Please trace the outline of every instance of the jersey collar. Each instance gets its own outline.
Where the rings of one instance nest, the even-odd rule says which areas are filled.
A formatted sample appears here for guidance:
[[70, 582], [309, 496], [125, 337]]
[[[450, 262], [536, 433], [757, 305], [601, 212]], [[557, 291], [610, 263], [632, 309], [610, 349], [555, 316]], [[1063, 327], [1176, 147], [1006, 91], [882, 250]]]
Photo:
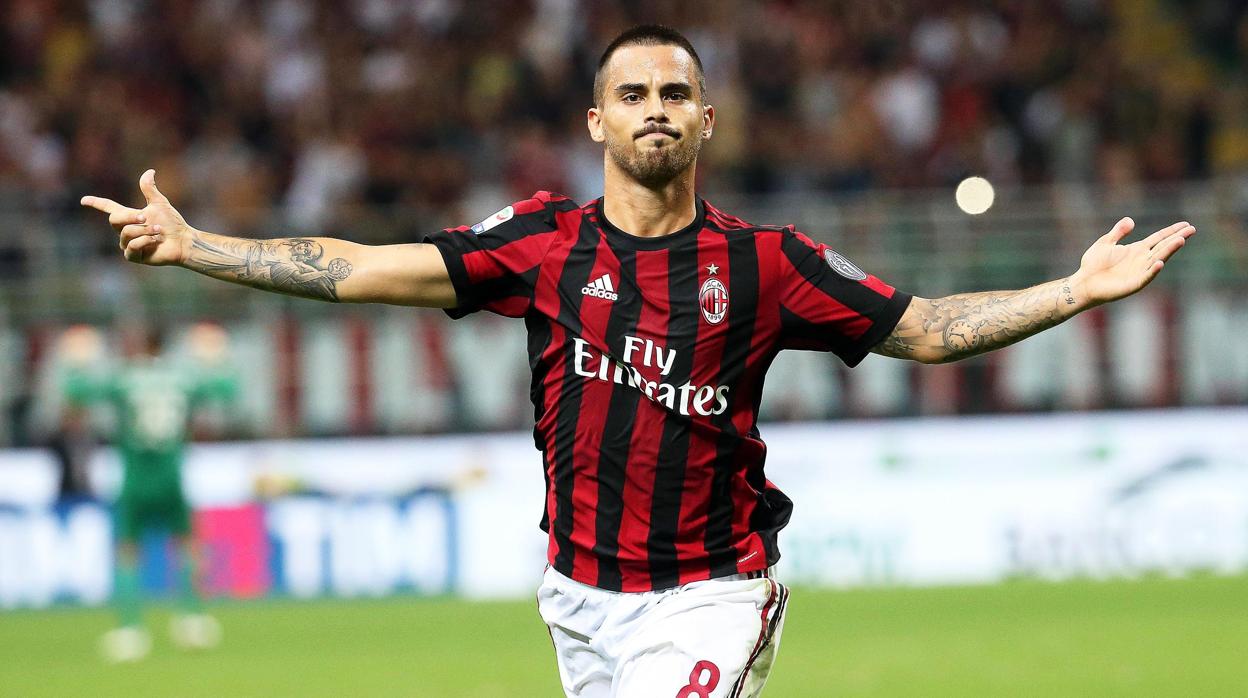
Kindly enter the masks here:
[[655, 250], [668, 248], [689, 237], [694, 236], [705, 227], [705, 204], [701, 197], [695, 196], [695, 217], [690, 224], [670, 234], [654, 237], [642, 237], [623, 231], [610, 222], [606, 217], [602, 198], [597, 199], [594, 203], [599, 228], [604, 232], [612, 245], [638, 250]]

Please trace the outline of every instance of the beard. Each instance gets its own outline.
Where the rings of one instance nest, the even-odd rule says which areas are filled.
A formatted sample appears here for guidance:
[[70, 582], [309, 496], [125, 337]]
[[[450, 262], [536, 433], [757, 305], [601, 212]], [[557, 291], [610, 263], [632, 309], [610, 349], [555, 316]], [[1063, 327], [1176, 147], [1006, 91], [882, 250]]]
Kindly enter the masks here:
[[607, 150], [614, 163], [629, 176], [648, 188], [658, 188], [670, 182], [693, 165], [697, 159], [701, 146], [701, 139], [695, 136], [687, 136], [676, 139], [671, 143], [658, 148], [648, 144], [638, 147], [635, 139], [619, 140], [608, 137], [606, 142]]

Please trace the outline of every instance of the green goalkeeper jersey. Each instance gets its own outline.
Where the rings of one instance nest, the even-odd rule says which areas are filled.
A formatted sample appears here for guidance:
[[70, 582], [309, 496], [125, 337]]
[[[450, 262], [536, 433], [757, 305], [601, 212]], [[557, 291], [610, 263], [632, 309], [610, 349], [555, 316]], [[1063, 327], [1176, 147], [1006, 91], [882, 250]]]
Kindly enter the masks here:
[[[127, 482], [134, 476], [132, 469], [139, 466], [147, 468], [178, 468], [188, 436], [190, 418], [194, 410], [207, 401], [232, 399], [236, 389], [236, 382], [229, 376], [174, 365], [162, 359], [131, 363], [109, 375], [100, 376], [74, 370], [67, 377], [65, 386], [67, 398], [75, 404], [108, 403], [113, 407], [116, 419], [114, 442], [121, 453]], [[155, 474], [147, 471], [145, 478]]]

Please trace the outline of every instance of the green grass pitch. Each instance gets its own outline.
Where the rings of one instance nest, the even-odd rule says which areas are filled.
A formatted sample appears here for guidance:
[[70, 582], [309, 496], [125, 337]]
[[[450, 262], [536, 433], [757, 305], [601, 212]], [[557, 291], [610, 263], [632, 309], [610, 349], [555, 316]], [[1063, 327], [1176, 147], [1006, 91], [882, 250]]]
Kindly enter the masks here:
[[[861, 696], [1248, 696], [1248, 577], [1199, 577], [1185, 580], [1153, 579], [1133, 582], [1045, 584], [1025, 581], [990, 587], [833, 592], [793, 589], [781, 650], [766, 694], [770, 698]], [[153, 655], [137, 665], [107, 666], [96, 657], [95, 640], [112, 622], [107, 610], [62, 610], [0, 614], [0, 696], [404, 696], [440, 698], [532, 698], [560, 696], [552, 650], [533, 603], [471, 603], [446, 599], [401, 598], [372, 601], [267, 602], [220, 604], [212, 609], [225, 626], [226, 642], [214, 652], [188, 655], [171, 650], [166, 633], [167, 610], [149, 612], [149, 623], [156, 631]]]

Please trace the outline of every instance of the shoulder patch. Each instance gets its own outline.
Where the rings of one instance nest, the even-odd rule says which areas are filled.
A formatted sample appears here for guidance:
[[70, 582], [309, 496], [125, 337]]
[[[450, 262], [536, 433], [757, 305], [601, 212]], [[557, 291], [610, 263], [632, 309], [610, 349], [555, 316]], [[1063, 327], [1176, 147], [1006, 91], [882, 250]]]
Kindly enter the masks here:
[[825, 259], [831, 268], [839, 274], [846, 278], [856, 281], [861, 281], [867, 279], [868, 275], [845, 257], [831, 249], [826, 249], [824, 255]]
[[473, 225], [471, 229], [475, 234], [479, 235], [513, 218], [514, 214], [514, 207], [510, 205], [477, 224]]

